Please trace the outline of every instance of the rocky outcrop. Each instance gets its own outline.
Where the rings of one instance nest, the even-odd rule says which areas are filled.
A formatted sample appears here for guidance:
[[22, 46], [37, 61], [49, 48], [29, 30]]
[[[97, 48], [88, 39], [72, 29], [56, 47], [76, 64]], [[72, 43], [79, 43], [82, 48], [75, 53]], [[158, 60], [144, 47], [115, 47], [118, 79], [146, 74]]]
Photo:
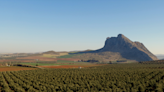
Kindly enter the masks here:
[[123, 35], [121, 34], [120, 34], [116, 37], [109, 37], [106, 39], [104, 47], [98, 50], [94, 51], [94, 52], [98, 53], [99, 52], [106, 52], [108, 51], [113, 52], [117, 52], [117, 53], [119, 52], [122, 57], [127, 59], [130, 60], [142, 61], [146, 61], [157, 60], [157, 57], [150, 52], [142, 43], [138, 42], [134, 42], [129, 39]]

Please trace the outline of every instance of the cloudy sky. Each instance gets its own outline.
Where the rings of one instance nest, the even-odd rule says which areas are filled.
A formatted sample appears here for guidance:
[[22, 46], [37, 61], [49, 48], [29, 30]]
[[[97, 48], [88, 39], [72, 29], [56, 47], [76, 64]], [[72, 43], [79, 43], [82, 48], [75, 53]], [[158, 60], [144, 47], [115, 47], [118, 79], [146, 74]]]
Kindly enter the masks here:
[[137, 41], [141, 42], [154, 54], [164, 54], [164, 0], [0, 0], [0, 53], [19, 52], [36, 52], [52, 50], [57, 51], [70, 51], [75, 50], [98, 49], [104, 46], [104, 43], [107, 37], [112, 37], [116, 36], [121, 33], [133, 41]]

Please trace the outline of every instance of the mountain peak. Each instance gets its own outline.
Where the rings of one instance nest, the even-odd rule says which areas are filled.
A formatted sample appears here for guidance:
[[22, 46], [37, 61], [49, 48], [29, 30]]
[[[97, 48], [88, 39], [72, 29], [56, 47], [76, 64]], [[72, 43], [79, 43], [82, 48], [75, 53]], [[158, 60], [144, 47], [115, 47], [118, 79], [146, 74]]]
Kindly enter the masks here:
[[142, 43], [138, 42], [134, 42], [132, 41], [122, 34], [120, 34], [116, 37], [112, 37], [107, 39], [105, 43], [104, 47], [96, 51], [104, 52], [108, 51], [113, 52], [117, 52], [121, 54], [124, 58], [130, 59], [138, 61], [144, 61], [155, 60], [157, 59], [156, 56], [153, 55]]
[[130, 41], [127, 37], [122, 34], [120, 34], [116, 37], [119, 39], [126, 39]]
[[118, 34], [118, 37], [126, 37], [122, 34]]

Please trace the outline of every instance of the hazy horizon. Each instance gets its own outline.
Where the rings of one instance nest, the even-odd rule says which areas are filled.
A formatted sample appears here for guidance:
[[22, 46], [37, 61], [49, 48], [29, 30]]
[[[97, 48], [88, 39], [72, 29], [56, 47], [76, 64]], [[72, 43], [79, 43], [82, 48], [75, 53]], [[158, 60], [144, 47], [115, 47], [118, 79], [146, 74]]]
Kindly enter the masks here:
[[163, 37], [164, 31], [164, 12], [162, 12], [164, 8], [164, 0], [153, 1], [155, 0], [141, 1], [119, 0], [115, 1], [103, 0], [104, 1], [94, 0], [87, 0], [79, 1], [75, 0], [67, 1], [65, 0], [61, 1], [47, 0], [49, 1], [39, 0], [34, 1], [30, 0], [17, 1], [9, 0], [0, 0], [0, 20], [1, 18], [0, 26], [1, 24], [0, 31], [0, 53], [11, 53], [30, 52], [30, 53], [47, 51], [51, 50], [58, 51], [64, 51], [85, 50], [90, 49], [94, 50], [102, 48], [104, 45], [107, 37], [115, 37], [119, 34], [123, 34], [128, 38], [133, 41], [138, 41], [144, 44], [147, 49], [154, 54], [164, 54], [164, 42], [163, 44], [164, 35]]

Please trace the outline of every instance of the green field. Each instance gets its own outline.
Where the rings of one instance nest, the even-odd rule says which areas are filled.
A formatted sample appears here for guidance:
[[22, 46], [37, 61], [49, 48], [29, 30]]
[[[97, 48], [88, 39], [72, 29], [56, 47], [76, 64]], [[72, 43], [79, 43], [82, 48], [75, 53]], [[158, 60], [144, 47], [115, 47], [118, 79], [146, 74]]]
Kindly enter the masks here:
[[30, 65], [34, 66], [38, 65], [39, 66], [52, 65], [58, 65], [56, 64], [52, 64], [40, 63], [18, 63], [21, 64]]
[[57, 63], [74, 63], [74, 61], [70, 61], [62, 60], [57, 60]]
[[58, 60], [57, 63], [73, 63], [77, 65], [84, 64], [92, 64], [94, 63], [84, 62], [80, 62], [68, 61], [62, 60]]
[[[47, 65], [89, 65], [93, 63], [86, 63], [86, 62], [75, 62], [75, 63], [69, 62], [69, 61], [59, 61], [58, 63], [19, 63], [19, 64], [32, 65], [32, 66], [35, 66], [38, 65], [38, 66], [47, 66]], [[71, 64], [67, 64], [67, 63], [71, 63]], [[66, 63], [64, 64], [64, 63]], [[61, 64], [60, 64], [61, 63]], [[63, 63], [63, 64], [62, 64]]]

